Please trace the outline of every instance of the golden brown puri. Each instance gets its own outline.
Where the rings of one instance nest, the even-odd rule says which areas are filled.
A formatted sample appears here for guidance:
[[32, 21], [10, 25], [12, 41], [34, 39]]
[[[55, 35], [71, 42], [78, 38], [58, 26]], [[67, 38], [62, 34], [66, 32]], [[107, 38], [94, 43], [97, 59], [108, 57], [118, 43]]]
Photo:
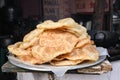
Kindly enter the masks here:
[[52, 62], [51, 60], [51, 64], [56, 66], [61, 65], [75, 65], [80, 63], [86, 60], [88, 60], [89, 62], [89, 60], [94, 62], [94, 61], [98, 60], [98, 58], [99, 54], [97, 50], [96, 52], [96, 47], [93, 45], [88, 44], [88, 45], [83, 46], [85, 47], [79, 48], [74, 48], [72, 52], [61, 55], [54, 59], [53, 60]]
[[32, 55], [38, 59], [41, 59], [41, 63], [47, 62], [50, 61], [56, 57], [62, 54], [64, 54], [72, 51], [74, 47], [78, 41], [78, 38], [74, 35], [70, 33], [64, 31], [58, 30], [48, 30], [44, 31], [40, 36], [39, 43], [39, 45], [33, 47], [32, 50]]
[[84, 61], [80, 60], [67, 60], [55, 61], [54, 60], [50, 62], [51, 65], [56, 66], [71, 66], [76, 65]]
[[62, 19], [56, 22], [55, 22], [51, 20], [47, 20], [42, 23], [37, 25], [36, 28], [24, 36], [23, 41], [15, 43], [16, 44], [10, 45], [8, 47], [9, 52], [10, 52], [18, 58], [23, 61], [26, 62], [33, 64], [40, 64], [49, 63], [56, 66], [56, 65], [58, 66], [71, 65], [75, 65], [79, 64], [84, 61], [87, 60], [93, 61], [97, 61], [99, 56], [99, 54], [97, 50], [95, 45], [92, 45], [95, 43], [91, 39], [87, 32], [86, 28], [82, 26], [77, 23], [71, 18], [64, 18], [66, 19]]
[[94, 50], [96, 49], [94, 45], [88, 45], [90, 44], [83, 46], [85, 47], [79, 48], [74, 48], [72, 52], [65, 54], [64, 54], [59, 57], [65, 58], [63, 59], [74, 60], [91, 60], [96, 61], [98, 58], [98, 54], [99, 56], [98, 51]]

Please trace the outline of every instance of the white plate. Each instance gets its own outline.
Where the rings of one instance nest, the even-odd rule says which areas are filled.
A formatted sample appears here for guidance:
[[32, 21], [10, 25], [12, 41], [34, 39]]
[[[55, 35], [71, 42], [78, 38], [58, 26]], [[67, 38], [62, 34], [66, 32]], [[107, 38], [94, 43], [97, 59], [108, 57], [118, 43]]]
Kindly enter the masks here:
[[42, 71], [51, 71], [57, 75], [58, 76], [63, 76], [66, 71], [75, 69], [89, 67], [100, 63], [106, 59], [106, 55], [103, 55], [99, 57], [99, 60], [93, 63], [87, 62], [88, 63], [83, 63], [78, 65], [72, 66], [63, 66], [59, 67], [53, 66], [49, 64], [35, 65], [30, 64], [20, 60], [20, 59], [17, 58], [11, 55], [10, 56], [9, 54], [8, 59], [12, 64], [17, 66], [23, 68], [31, 70]]

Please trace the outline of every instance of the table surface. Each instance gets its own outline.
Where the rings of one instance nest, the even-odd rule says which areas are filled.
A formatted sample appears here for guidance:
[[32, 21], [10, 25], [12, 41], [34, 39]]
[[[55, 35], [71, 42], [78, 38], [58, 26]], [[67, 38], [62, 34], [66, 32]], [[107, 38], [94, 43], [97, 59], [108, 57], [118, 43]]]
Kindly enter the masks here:
[[[45, 71], [40, 71], [30, 70], [18, 67], [12, 64], [8, 61], [0, 68], [2, 68], [2, 72], [38, 72], [47, 73], [45, 72], [49, 73], [53, 73], [49, 71], [47, 71], [43, 72]], [[66, 73], [78, 73], [77, 70], [71, 70]]]
[[31, 70], [24, 69], [16, 66], [12, 64], [8, 61], [2, 66], [2, 72], [22, 72], [29, 71]]
[[[120, 60], [116, 61], [111, 62], [112, 66], [112, 68], [113, 70], [107, 73], [106, 73], [99, 75], [94, 75], [84, 74], [86, 75], [82, 74], [65, 74], [62, 78], [62, 79], [56, 79], [58, 80], [77, 80], [75, 79], [80, 80], [119, 80], [120, 78]], [[54, 80], [55, 79], [56, 80], [54, 77], [54, 79], [49, 79], [50, 77], [48, 74], [44, 73], [39, 73], [27, 72], [26, 74], [26, 71], [31, 71], [29, 70], [24, 69], [20, 68], [19, 68], [13, 65], [9, 62], [6, 62], [2, 67], [2, 71], [4, 72], [18, 72], [18, 75], [16, 76], [18, 76], [18, 80], [38, 80], [40, 77], [40, 80]], [[20, 71], [19, 73], [18, 71]]]

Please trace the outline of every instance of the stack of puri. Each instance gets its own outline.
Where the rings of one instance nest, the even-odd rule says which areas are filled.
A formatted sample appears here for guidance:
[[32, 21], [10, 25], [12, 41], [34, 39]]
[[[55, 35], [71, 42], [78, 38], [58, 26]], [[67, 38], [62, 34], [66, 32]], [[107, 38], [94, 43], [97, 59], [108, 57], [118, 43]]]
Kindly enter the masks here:
[[61, 66], [76, 65], [81, 63], [85, 61], [90, 61], [94, 62], [98, 60], [99, 58], [99, 54], [94, 43], [91, 39], [87, 32], [86, 28], [82, 26], [77, 23], [71, 18], [64, 18], [66, 19], [62, 19], [56, 22], [55, 22], [51, 20], [47, 20], [42, 23], [37, 25], [36, 28], [24, 36], [23, 41], [19, 42], [17, 42], [14, 44], [8, 46], [8, 50], [17, 58], [18, 58], [23, 61], [26, 62], [36, 65], [38, 65], [48, 63], [55, 66]]

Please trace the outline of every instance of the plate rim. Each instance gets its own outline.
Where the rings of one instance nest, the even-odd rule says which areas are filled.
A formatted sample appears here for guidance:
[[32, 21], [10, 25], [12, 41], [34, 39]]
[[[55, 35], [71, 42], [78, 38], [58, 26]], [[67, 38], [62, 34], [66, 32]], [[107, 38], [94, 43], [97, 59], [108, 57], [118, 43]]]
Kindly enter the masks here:
[[[83, 68], [84, 68], [96, 65], [102, 62], [106, 59], [106, 55], [99, 56], [99, 59], [95, 62], [88, 65], [89, 64], [83, 65], [85, 64], [80, 64], [73, 66], [58, 66], [60, 67], [56, 66], [53, 66], [49, 64], [50, 65], [42, 65], [44, 64], [38, 65], [33, 65], [29, 63], [23, 61], [17, 58], [12, 55], [8, 55], [7, 57], [8, 57], [9, 62], [18, 67], [30, 70], [39, 71], [54, 71], [51, 69], [55, 68], [53, 69], [65, 69], [72, 70], [80, 68], [78, 69]], [[43, 67], [48, 66], [47, 68], [46, 68]], [[44, 68], [40, 68], [42, 67]]]

